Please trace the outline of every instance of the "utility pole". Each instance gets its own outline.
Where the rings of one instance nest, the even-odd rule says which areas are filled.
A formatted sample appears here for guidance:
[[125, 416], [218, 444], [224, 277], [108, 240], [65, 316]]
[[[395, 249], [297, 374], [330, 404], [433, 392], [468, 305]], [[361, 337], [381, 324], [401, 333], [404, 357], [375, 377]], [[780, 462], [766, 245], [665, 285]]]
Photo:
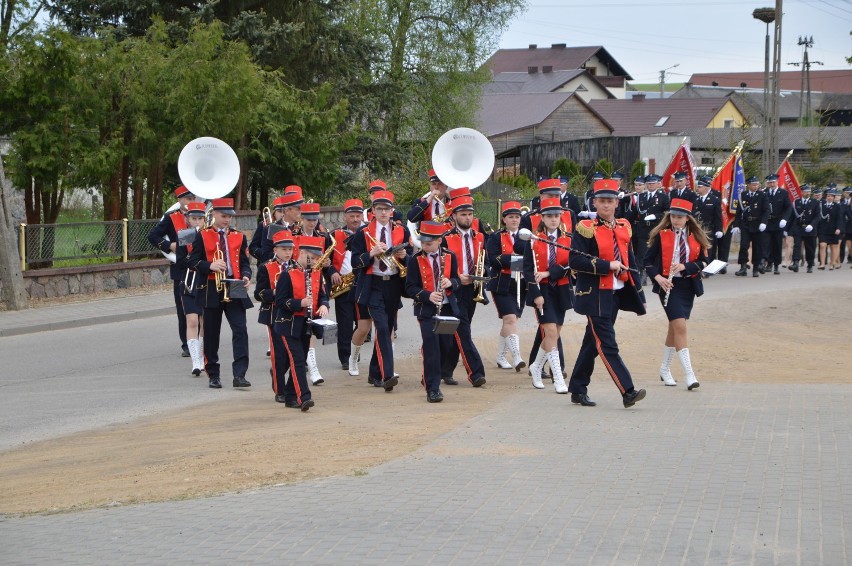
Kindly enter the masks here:
[[780, 87], [780, 63], [782, 39], [782, 28], [783, 0], [776, 0], [774, 30], [773, 66], [772, 79], [772, 92], [771, 105], [772, 113], [771, 144], [769, 160], [769, 172], [773, 173], [777, 170], [779, 153], [779, 109]]
[[[819, 61], [809, 61], [808, 53], [808, 49], [814, 45], [813, 37], [804, 37], [800, 36], [797, 45], [804, 46], [803, 59], [801, 63], [796, 62], [788, 64], [795, 66], [801, 65], [802, 69], [800, 95], [800, 109], [799, 124], [801, 128], [804, 124], [807, 115], [808, 125], [811, 125], [812, 110], [811, 99], [810, 70], [812, 64], [824, 65]], [[806, 113], [802, 110], [805, 102], [805, 91], [807, 96]]]
[[775, 8], [760, 8], [753, 11], [753, 17], [766, 24], [765, 47], [765, 61], [764, 84], [762, 136], [762, 170], [765, 174], [769, 169], [769, 161], [771, 130], [771, 123], [769, 103], [770, 82], [769, 77], [769, 24], [775, 21]]
[[679, 66], [679, 63], [672, 66], [662, 70], [660, 70], [660, 99], [664, 99], [665, 77], [665, 73], [669, 70], [675, 68]]

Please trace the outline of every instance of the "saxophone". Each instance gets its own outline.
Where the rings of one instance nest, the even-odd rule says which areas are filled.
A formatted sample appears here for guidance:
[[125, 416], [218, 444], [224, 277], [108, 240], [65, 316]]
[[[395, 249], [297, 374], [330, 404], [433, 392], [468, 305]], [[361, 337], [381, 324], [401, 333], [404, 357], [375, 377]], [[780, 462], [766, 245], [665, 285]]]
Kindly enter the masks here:
[[333, 285], [330, 291], [330, 298], [333, 299], [350, 291], [355, 279], [355, 275], [353, 271], [349, 273], [341, 276], [341, 281], [338, 285]]

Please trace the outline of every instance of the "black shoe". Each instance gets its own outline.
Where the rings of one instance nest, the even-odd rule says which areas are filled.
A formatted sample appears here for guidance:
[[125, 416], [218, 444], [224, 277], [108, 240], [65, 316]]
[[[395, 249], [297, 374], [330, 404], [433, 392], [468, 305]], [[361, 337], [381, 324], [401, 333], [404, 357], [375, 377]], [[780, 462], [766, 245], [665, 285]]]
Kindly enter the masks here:
[[812, 266], [808, 266], [806, 270], [807, 273], [813, 273], [813, 268]]
[[301, 409], [301, 406], [297, 401], [293, 400], [286, 400], [285, 402], [285, 406], [289, 408]]
[[723, 267], [718, 273], [724, 275], [727, 274], [727, 267]]
[[791, 264], [793, 265], [789, 266], [789, 270], [790, 270], [797, 273], [799, 270], [799, 268], [797, 264]]
[[197, 368], [194, 368], [191, 373], [192, 373], [193, 376], [196, 377], [200, 376], [201, 372], [201, 369]]
[[584, 406], [596, 406], [596, 402], [592, 401], [587, 394], [571, 393], [571, 399], [572, 403], [577, 404]]
[[768, 269], [768, 265], [765, 261], [761, 261], [758, 265], [758, 268], [757, 268], [760, 273], [761, 274], [765, 274], [766, 270]]
[[210, 378], [209, 379], [209, 388], [217, 388], [217, 389], [222, 387], [221, 384], [220, 379], [217, 377], [212, 377]]
[[283, 395], [278, 394], [280, 395], [275, 395], [275, 402], [280, 403], [286, 404], [287, 402], [286, 397]]
[[271, 351], [269, 348], [266, 352], [266, 356], [269, 357], [271, 357]]
[[779, 266], [776, 264], [773, 271], [773, 274], [777, 275], [780, 274]]
[[251, 383], [246, 380], [245, 378], [240, 376], [241, 377], [235, 377], [233, 380], [233, 387], [238, 388], [250, 387]]
[[348, 370], [348, 360], [346, 361], [341, 361], [341, 369], [346, 370]]
[[382, 384], [386, 392], [390, 392], [397, 385], [399, 380], [397, 376], [393, 376]]
[[736, 273], [735, 271], [735, 276], [747, 276], [747, 271], [746, 267], [742, 266]]
[[753, 271], [753, 272], [752, 276], [755, 277], [759, 277], [759, 275], [758, 271]]
[[479, 376], [475, 378], [472, 378], [471, 382], [473, 386], [474, 387], [480, 387], [486, 383], [486, 378], [483, 376]]
[[185, 357], [191, 357], [190, 354], [188, 347], [189, 346], [184, 345], [182, 346], [181, 357], [187, 358]]
[[305, 401], [301, 404], [300, 408], [302, 412], [307, 412], [311, 407], [315, 406], [314, 400], [310, 399]]
[[626, 409], [632, 406], [637, 402], [645, 398], [647, 392], [643, 389], [638, 390], [634, 390], [630, 392], [623, 394], [623, 404]]
[[427, 394], [427, 401], [430, 403], [437, 403], [443, 401], [443, 396], [440, 390], [430, 391]]
[[445, 377], [444, 379], [443, 377], [443, 382], [447, 385], [458, 385], [458, 381], [456, 380], [452, 377]]

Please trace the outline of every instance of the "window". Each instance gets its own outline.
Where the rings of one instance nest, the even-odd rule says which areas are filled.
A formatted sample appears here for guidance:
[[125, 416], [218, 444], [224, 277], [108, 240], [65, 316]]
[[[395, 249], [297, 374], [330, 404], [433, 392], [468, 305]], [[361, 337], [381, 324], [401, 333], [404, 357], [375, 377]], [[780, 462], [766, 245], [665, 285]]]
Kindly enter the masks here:
[[701, 160], [701, 164], [704, 165], [713, 165], [715, 160], [711, 157], [702, 157]]
[[667, 122], [670, 117], [671, 116], [664, 116], [659, 119], [655, 125], [655, 127], [661, 127]]
[[723, 128], [730, 129], [734, 127], [734, 120], [732, 119], [725, 119], [723, 123]]
[[575, 90], [575, 92], [586, 92], [589, 90], [581, 83]]

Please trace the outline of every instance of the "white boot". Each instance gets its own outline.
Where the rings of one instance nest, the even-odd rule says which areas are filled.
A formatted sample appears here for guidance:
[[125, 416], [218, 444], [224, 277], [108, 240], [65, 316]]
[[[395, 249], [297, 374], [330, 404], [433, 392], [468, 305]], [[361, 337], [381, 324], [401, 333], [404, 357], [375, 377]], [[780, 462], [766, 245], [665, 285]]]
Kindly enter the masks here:
[[543, 389], [544, 387], [542, 380], [542, 372], [544, 364], [547, 358], [547, 355], [541, 347], [538, 351], [535, 361], [529, 368], [532, 378], [532, 383], [535, 388], [539, 389]]
[[690, 355], [687, 347], [677, 352], [677, 353], [686, 374], [686, 383], [689, 390], [699, 387], [699, 382], [698, 382], [691, 365]]
[[498, 339], [496, 362], [499, 368], [504, 369], [511, 369], [512, 367], [507, 360], [505, 356], [505, 352], [507, 347], [507, 337], [500, 335]]
[[554, 347], [548, 355], [550, 365], [554, 381], [554, 385], [556, 393], [561, 394], [567, 394], [568, 390], [567, 386], [562, 375], [562, 372], [558, 349]]
[[516, 334], [511, 334], [506, 338], [508, 347], [511, 353], [513, 359], [512, 366], [518, 372], [526, 366], [526, 364], [521, 357], [519, 336]]
[[307, 365], [310, 377], [312, 384], [316, 385], [324, 383], [324, 380], [320, 374], [317, 365], [316, 360], [315, 349], [311, 347], [308, 352], [307, 359]]
[[204, 368], [202, 347], [199, 339], [190, 339], [186, 341], [192, 362], [192, 376], [198, 377]]
[[348, 372], [350, 376], [358, 376], [359, 374], [358, 363], [359, 353], [362, 346], [351, 343], [351, 351], [348, 363]]
[[676, 352], [675, 347], [664, 346], [662, 361], [659, 372], [660, 378], [666, 386], [676, 386], [677, 384], [670, 371], [670, 367]]

